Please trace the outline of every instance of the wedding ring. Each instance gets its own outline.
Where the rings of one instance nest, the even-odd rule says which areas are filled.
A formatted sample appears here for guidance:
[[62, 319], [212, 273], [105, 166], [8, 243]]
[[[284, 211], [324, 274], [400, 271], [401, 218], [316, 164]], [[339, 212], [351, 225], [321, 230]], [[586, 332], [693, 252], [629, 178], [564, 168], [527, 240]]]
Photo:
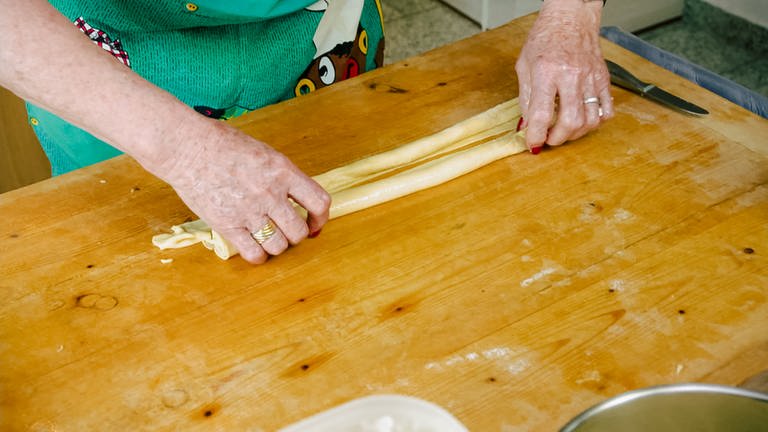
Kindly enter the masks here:
[[585, 104], [598, 103], [599, 103], [599, 101], [598, 97], [587, 97], [589, 98], [585, 98], [583, 103]]
[[267, 241], [276, 233], [276, 229], [272, 221], [268, 219], [266, 223], [262, 228], [257, 231], [250, 233], [251, 237], [260, 245]]

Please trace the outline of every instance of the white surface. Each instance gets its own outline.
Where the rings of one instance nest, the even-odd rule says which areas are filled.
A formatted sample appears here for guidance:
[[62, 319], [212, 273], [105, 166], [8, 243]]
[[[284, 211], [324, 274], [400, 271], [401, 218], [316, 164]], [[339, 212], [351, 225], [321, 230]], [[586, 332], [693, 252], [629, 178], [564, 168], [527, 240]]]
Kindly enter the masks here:
[[[618, 26], [628, 31], [633, 31], [654, 25], [681, 15], [684, 0], [608, 0], [603, 14], [602, 25]], [[447, 4], [455, 8], [473, 20], [479, 23], [483, 29], [487, 29], [497, 27], [513, 19], [538, 10], [541, 4], [541, 0], [442, 0]], [[736, 3], [765, 2], [765, 0], [730, 0]], [[711, 0], [716, 1], [728, 2], [729, 0]]]
[[437, 405], [414, 397], [397, 395], [378, 395], [356, 399], [310, 417], [280, 430], [279, 432], [468, 432], [468, 430], [449, 413]]
[[766, 28], [768, 28], [768, 2], [765, 0], [703, 0], [731, 14], [735, 15]]
[[601, 24], [603, 26], [617, 26], [627, 31], [634, 31], [649, 27], [682, 15], [684, 0], [646, 0], [642, 1], [634, 0], [608, 0], [604, 9]]
[[446, 3], [460, 11], [471, 19], [478, 22], [483, 30], [497, 27], [504, 24], [513, 19], [530, 13], [538, 10], [542, 0], [442, 0]]

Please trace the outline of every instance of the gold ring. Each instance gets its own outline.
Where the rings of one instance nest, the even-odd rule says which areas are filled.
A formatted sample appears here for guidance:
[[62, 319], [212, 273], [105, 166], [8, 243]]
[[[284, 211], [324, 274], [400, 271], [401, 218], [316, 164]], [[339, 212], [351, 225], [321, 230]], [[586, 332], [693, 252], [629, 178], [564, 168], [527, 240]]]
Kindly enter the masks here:
[[599, 98], [597, 97], [587, 97], [589, 98], [585, 98], [583, 102], [584, 104], [599, 103]]
[[267, 241], [276, 233], [276, 229], [272, 221], [268, 219], [268, 220], [262, 228], [257, 231], [250, 233], [251, 237], [260, 245]]

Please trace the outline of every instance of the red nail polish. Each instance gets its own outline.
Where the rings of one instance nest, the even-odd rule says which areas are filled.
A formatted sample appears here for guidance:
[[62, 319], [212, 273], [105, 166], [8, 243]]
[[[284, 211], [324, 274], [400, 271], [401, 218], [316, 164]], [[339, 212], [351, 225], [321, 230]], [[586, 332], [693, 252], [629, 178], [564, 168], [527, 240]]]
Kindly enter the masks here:
[[521, 116], [518, 122], [516, 127], [516, 131], [520, 132], [519, 131], [524, 127], [524, 118]]
[[320, 234], [322, 230], [323, 229], [318, 230], [309, 234], [308, 237], [309, 238], [315, 238], [320, 235]]
[[541, 151], [543, 146], [539, 146], [537, 147], [532, 147], [530, 150], [533, 155], [538, 155]]

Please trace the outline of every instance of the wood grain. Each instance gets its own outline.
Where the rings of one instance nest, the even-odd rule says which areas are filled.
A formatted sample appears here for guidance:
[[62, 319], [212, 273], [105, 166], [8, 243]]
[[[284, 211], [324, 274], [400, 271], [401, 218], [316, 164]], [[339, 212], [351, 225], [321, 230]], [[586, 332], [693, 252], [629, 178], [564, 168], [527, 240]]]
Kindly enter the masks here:
[[50, 165], [34, 133], [28, 124], [24, 102], [6, 89], [0, 87], [0, 193], [15, 189], [50, 177]]
[[[473, 431], [555, 430], [587, 407], [624, 391], [657, 384], [698, 381], [735, 385], [765, 369], [768, 359], [768, 124], [762, 119], [607, 42], [606, 56], [665, 88], [712, 111], [708, 118], [690, 118], [616, 88], [616, 118], [585, 138], [538, 156], [525, 154], [502, 160], [447, 184], [332, 221], [319, 236], [256, 268], [239, 259], [221, 261], [202, 247], [160, 252], [151, 246], [150, 237], [192, 216], [170, 189], [124, 156], [0, 196], [0, 291], [6, 295], [0, 307], [0, 430], [273, 430], [356, 397], [401, 392], [443, 405]], [[281, 149], [311, 175], [432, 133], [517, 95], [513, 64], [533, 18], [528, 16], [506, 26], [238, 119], [233, 124]]]

